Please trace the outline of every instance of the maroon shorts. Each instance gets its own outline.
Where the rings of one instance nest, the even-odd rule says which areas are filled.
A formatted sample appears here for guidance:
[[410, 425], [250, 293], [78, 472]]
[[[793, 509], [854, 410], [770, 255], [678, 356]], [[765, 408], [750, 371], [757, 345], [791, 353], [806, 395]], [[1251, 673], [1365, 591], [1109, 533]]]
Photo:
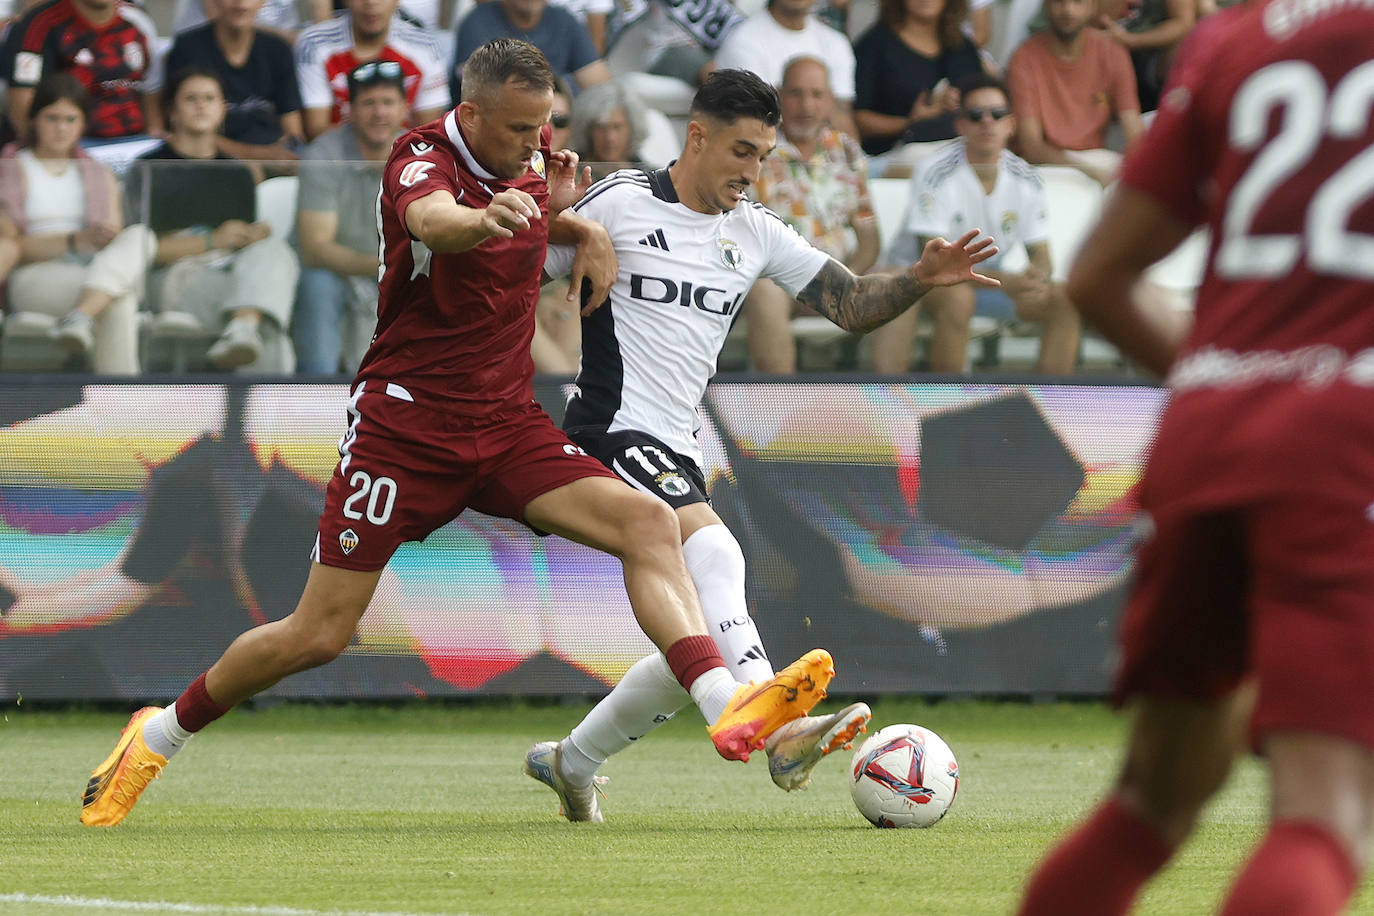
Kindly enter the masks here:
[[[524, 522], [524, 508], [538, 496], [585, 477], [616, 477], [598, 461], [573, 444], [538, 405], [533, 403], [482, 422], [434, 411], [403, 397], [359, 384], [349, 403], [350, 426], [340, 443], [341, 460], [328, 485], [314, 558], [325, 565], [360, 571], [381, 570], [402, 542], [423, 539], [468, 508]], [[384, 386], [403, 395], [404, 390]]]
[[1207, 700], [1222, 696], [1247, 678], [1255, 677], [1261, 693], [1252, 723], [1252, 741], [1258, 750], [1269, 732], [1301, 730], [1332, 734], [1374, 748], [1374, 514], [1367, 501], [1289, 494], [1230, 509], [1155, 517], [1156, 531], [1141, 553], [1133, 595], [1122, 622], [1122, 655], [1115, 688], [1118, 703], [1139, 695]]

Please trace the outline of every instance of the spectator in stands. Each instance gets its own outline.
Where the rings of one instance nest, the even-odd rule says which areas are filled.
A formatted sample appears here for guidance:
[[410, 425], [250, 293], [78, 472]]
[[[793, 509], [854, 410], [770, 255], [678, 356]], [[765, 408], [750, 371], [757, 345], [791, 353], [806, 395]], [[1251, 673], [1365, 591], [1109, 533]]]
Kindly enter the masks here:
[[[908, 143], [922, 143], [951, 139], [956, 135], [954, 113], [960, 104], [956, 84], [984, 70], [977, 48], [962, 31], [968, 8], [967, 0], [880, 0], [880, 20], [855, 43], [856, 79], [855, 119], [865, 153], [877, 157]], [[870, 164], [886, 165], [886, 158]]]
[[[211, 0], [217, 11], [210, 22], [179, 35], [167, 55], [163, 72], [174, 74], [193, 67], [210, 69], [217, 74], [224, 89], [228, 109], [219, 143], [221, 151], [238, 159], [277, 160], [295, 159], [304, 139], [300, 97], [292, 51], [284, 39], [254, 25], [265, 0]], [[163, 118], [155, 93], [147, 105], [155, 127], [161, 128]], [[155, 84], [148, 88], [153, 93], [161, 87]]]
[[1144, 132], [1134, 74], [1127, 50], [1090, 25], [1097, 14], [1096, 0], [1045, 0], [1044, 9], [1050, 27], [1026, 40], [1014, 54], [1008, 68], [1008, 86], [1016, 102], [1017, 144], [1020, 154], [1033, 164], [1072, 165], [1105, 185], [1114, 180], [1120, 156], [1106, 150], [1108, 126], [1114, 118], [1119, 122], [1128, 145]]
[[1142, 111], [1153, 111], [1158, 107], [1159, 97], [1176, 51], [1195, 23], [1197, 12], [1197, 0], [1110, 0], [1102, 5], [1107, 11], [1100, 15], [1098, 22], [1107, 35], [1130, 53], [1137, 80], [1137, 87]]
[[[976, 288], [967, 284], [933, 290], [921, 301], [935, 323], [929, 347], [929, 367], [932, 372], [957, 373], [965, 370], [971, 317], [976, 313], [1043, 323], [1037, 371], [1059, 375], [1069, 375], [1075, 367], [1080, 328], [1078, 317], [1059, 283], [1052, 280], [1047, 203], [1042, 179], [1034, 168], [1006, 148], [1016, 128], [1008, 91], [997, 79], [984, 74], [972, 76], [959, 85], [962, 105], [955, 122], [960, 138], [948, 148], [922, 161], [913, 175], [906, 223], [884, 258], [885, 264], [901, 265], [918, 255], [929, 238], [955, 237], [977, 226], [995, 236], [1000, 253], [982, 265], [982, 272], [1001, 281], [1001, 288]], [[916, 321], [915, 309], [873, 332], [873, 369], [880, 373], [903, 373], [910, 366]]]
[[9, 118], [17, 132], [26, 125], [37, 82], [51, 72], [72, 72], [90, 93], [90, 110], [85, 125], [89, 138], [114, 139], [145, 135], [148, 126], [139, 91], [152, 61], [151, 51], [157, 41], [152, 21], [140, 8], [124, 0], [51, 0], [32, 9], [11, 25], [10, 49], [13, 53], [8, 95]]
[[560, 78], [556, 78], [550, 121], [551, 130], [550, 150], [569, 149], [572, 120], [573, 102], [573, 94], [566, 82]]
[[[254, 23], [258, 29], [276, 35], [292, 45], [301, 26], [300, 14], [296, 0], [264, 0], [255, 14]], [[173, 36], [178, 36], [204, 25], [215, 17], [216, 6], [222, 8], [223, 0], [177, 0], [173, 26]]]
[[550, 0], [555, 5], [564, 8], [586, 27], [598, 54], [604, 57], [607, 49], [607, 34], [608, 18], [615, 6], [614, 0]]
[[701, 84], [716, 66], [713, 59], [730, 31], [745, 20], [731, 0], [704, 0], [692, 3], [673, 2], [669, 0], [622, 0], [614, 6], [608, 26], [608, 43], [613, 44], [624, 31], [641, 22], [645, 23], [643, 38], [647, 46], [643, 58], [642, 70], [651, 74], [675, 78], [694, 88]]
[[[777, 150], [765, 160], [753, 197], [772, 210], [809, 242], [839, 261], [856, 274], [864, 274], [879, 256], [879, 231], [868, 190], [866, 160], [856, 140], [828, 126], [834, 98], [825, 62], [813, 57], [797, 57], [784, 69], [780, 94], [782, 122]], [[770, 373], [793, 373], [796, 368], [796, 349], [790, 324], [792, 317], [809, 312], [772, 281], [760, 278], [746, 300], [750, 354], [755, 369]]]
[[89, 96], [76, 75], [55, 71], [40, 80], [33, 94], [27, 130], [31, 145], [7, 148], [0, 160], [0, 208], [16, 235], [18, 259], [8, 282], [7, 300], [12, 311], [31, 312], [62, 318], [54, 332], [59, 342], [74, 352], [91, 354], [90, 365], [95, 372], [110, 374], [137, 374], [137, 301], [132, 297], [116, 298], [103, 293], [111, 267], [122, 273], [124, 261], [141, 261], [136, 240], [120, 235], [123, 224], [119, 187], [114, 175], [80, 148]]
[[291, 373], [295, 358], [286, 335], [300, 267], [287, 242], [270, 236], [268, 224], [256, 221], [256, 190], [253, 170], [218, 150], [218, 133], [226, 108], [218, 77], [208, 69], [184, 71], [168, 79], [163, 100], [171, 132], [165, 143], [136, 159], [126, 178], [126, 213], [137, 215], [151, 236], [154, 270], [148, 281], [152, 305], [193, 315], [205, 328], [224, 328], [207, 353], [208, 361], [218, 369], [242, 368], [260, 372]]
[[613, 80], [585, 90], [575, 98], [569, 141], [571, 148], [578, 152], [582, 162], [592, 165], [601, 176], [622, 167], [643, 167], [639, 149], [647, 134], [647, 113], [641, 100], [619, 81]]
[[475, 50], [495, 38], [506, 37], [518, 38], [534, 44], [547, 58], [555, 75], [571, 81], [580, 90], [611, 80], [612, 74], [595, 45], [586, 26], [563, 6], [551, 6], [547, 0], [490, 0], [476, 6], [455, 28], [454, 67], [450, 77], [450, 93], [453, 99], [459, 99], [462, 67]]
[[853, 104], [855, 97], [855, 56], [848, 37], [823, 23], [812, 14], [815, 0], [770, 0], [765, 9], [747, 19], [729, 32], [716, 55], [716, 67], [722, 69], [735, 68], [748, 70], [775, 86], [780, 86], [785, 66], [793, 57], [810, 56], [823, 61], [829, 71], [835, 104], [830, 120], [833, 127], [852, 136], [858, 135], [853, 123]]
[[298, 242], [302, 265], [293, 329], [298, 373], [325, 375], [355, 372], [375, 329], [378, 292], [379, 245], [375, 209], [384, 166], [394, 140], [403, 127], [406, 115], [403, 78], [398, 63], [374, 60], [356, 67], [348, 76], [352, 117], [350, 122], [322, 135], [307, 147], [299, 169]]
[[310, 26], [301, 33], [296, 44], [297, 77], [304, 106], [305, 137], [313, 139], [348, 117], [347, 75], [360, 64], [372, 60], [392, 60], [402, 65], [412, 126], [438, 118], [451, 106], [446, 77], [447, 55], [436, 37], [416, 26], [396, 18], [398, 0], [347, 0], [347, 11], [336, 18]]

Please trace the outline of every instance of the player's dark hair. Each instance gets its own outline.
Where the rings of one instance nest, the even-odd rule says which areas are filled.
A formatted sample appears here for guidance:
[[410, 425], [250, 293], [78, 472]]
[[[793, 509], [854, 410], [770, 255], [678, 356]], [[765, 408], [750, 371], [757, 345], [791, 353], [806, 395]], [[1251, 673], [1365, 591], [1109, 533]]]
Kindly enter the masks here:
[[954, 86], [960, 93], [960, 98], [964, 98], [971, 92], [984, 89], [994, 89], [1002, 93], [1010, 106], [1012, 102], [1012, 96], [1006, 83], [1002, 79], [980, 71], [961, 80]]
[[695, 118], [703, 116], [729, 124], [743, 118], [759, 120], [768, 126], [775, 127], [781, 123], [780, 101], [776, 89], [755, 74], [744, 69], [725, 69], [714, 71], [695, 94], [688, 116]]
[[510, 81], [523, 88], [535, 91], [554, 91], [555, 78], [547, 59], [535, 45], [522, 40], [510, 38], [497, 38], [479, 47], [468, 59], [462, 69], [461, 101], [472, 101], [496, 91]]
[[221, 95], [225, 94], [222, 81], [217, 73], [207, 67], [201, 66], [191, 66], [178, 71], [168, 79], [163, 89], [162, 103], [165, 111], [170, 112], [174, 106], [177, 94], [184, 83], [193, 78], [204, 78], [212, 80], [220, 89]]
[[28, 119], [31, 124], [42, 110], [59, 101], [70, 101], [78, 107], [84, 116], [89, 116], [89, 94], [79, 79], [70, 72], [56, 71], [43, 76], [35, 88], [28, 111]]

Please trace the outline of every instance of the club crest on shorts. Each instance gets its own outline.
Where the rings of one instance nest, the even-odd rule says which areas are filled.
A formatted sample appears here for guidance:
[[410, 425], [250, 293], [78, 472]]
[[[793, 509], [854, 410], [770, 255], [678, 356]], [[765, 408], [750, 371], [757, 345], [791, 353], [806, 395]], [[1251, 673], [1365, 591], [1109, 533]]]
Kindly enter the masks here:
[[538, 176], [542, 178], [546, 177], [546, 173], [545, 162], [541, 151], [535, 150], [531, 156], [529, 162], [530, 169], [534, 171]]
[[349, 555], [359, 545], [360, 541], [359, 537], [353, 529], [349, 528], [340, 533], [338, 539], [340, 547], [344, 554]]
[[738, 270], [742, 264], [743, 258], [742, 252], [737, 244], [731, 240], [722, 238], [717, 241], [721, 261], [724, 266], [732, 270]]
[[669, 471], [658, 475], [654, 480], [661, 490], [670, 496], [679, 497], [686, 495], [690, 490], [689, 484], [681, 475], [674, 471]]

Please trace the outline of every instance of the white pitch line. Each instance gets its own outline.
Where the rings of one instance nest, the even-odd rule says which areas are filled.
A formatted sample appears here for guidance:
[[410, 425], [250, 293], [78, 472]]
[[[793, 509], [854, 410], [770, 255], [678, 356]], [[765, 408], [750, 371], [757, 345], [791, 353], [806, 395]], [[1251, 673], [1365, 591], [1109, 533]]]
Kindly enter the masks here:
[[336, 909], [321, 910], [271, 905], [218, 905], [153, 901], [135, 901], [60, 895], [47, 895], [16, 893], [0, 893], [0, 903], [17, 903], [81, 909], [114, 910], [154, 913], [204, 914], [234, 914], [238, 916], [471, 916], [459, 913], [424, 913], [393, 911], [345, 910]]

